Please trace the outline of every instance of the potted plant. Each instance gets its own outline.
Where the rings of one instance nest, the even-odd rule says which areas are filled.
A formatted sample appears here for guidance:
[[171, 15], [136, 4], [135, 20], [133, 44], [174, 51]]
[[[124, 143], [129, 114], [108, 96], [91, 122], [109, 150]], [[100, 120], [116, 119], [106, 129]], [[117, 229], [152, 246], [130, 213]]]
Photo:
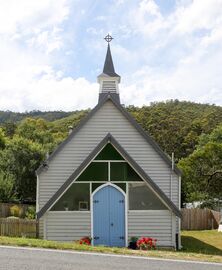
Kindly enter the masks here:
[[131, 237], [130, 240], [128, 248], [133, 249], [137, 249], [137, 243], [138, 237]]

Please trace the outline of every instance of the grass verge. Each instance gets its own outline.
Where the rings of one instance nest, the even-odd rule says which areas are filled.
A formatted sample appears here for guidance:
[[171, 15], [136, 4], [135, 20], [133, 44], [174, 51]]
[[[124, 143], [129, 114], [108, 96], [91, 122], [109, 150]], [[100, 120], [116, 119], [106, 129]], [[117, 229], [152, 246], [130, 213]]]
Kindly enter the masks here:
[[217, 262], [222, 263], [222, 233], [218, 233], [217, 231], [183, 231], [182, 234], [182, 241], [183, 249], [180, 251], [175, 251], [162, 249], [146, 251], [135, 250], [131, 250], [126, 248], [113, 248], [100, 246], [96, 247], [81, 245], [75, 242], [71, 243], [58, 242], [38, 239], [20, 238], [6, 237], [0, 236], [0, 245], [6, 245], [26, 247], [33, 247], [66, 250], [86, 251], [91, 252], [107, 253], [127, 255], [132, 255], [163, 258], [174, 259], [181, 259], [198, 261]]

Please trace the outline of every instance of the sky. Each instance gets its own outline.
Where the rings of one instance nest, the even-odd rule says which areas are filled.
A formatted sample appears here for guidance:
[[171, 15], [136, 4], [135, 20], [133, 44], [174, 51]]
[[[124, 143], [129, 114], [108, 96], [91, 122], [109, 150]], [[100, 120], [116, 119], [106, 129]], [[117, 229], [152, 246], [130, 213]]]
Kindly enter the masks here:
[[107, 46], [103, 38], [109, 33], [114, 37], [111, 47], [115, 70], [121, 77], [120, 92], [122, 104], [139, 106], [148, 105], [152, 102], [175, 99], [222, 105], [222, 0], [75, 0], [0, 0], [0, 110], [10, 110], [20, 112], [35, 110], [58, 110], [71, 111], [95, 107], [97, 103], [99, 86], [97, 82], [97, 76], [102, 72]]

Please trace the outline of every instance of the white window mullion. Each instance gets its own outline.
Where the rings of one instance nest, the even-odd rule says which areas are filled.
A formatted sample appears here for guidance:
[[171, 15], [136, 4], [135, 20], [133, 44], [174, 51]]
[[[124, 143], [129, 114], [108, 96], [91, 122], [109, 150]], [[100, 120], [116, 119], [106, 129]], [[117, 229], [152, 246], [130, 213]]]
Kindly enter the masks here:
[[110, 183], [110, 160], [108, 163], [108, 180]]
[[128, 182], [126, 182], [126, 200], [127, 208], [127, 212], [129, 209], [129, 193], [128, 186]]

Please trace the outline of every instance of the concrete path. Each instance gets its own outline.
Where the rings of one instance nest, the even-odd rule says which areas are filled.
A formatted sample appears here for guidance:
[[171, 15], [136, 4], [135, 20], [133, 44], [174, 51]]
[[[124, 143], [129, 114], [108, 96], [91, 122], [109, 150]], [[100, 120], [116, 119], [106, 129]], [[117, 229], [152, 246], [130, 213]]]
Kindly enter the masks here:
[[0, 269], [5, 270], [64, 270], [129, 270], [143, 270], [147, 269], [154, 270], [222, 270], [222, 264], [181, 261], [139, 257], [133, 256], [111, 255], [92, 253], [86, 253], [71, 251], [64, 251], [44, 249], [11, 247], [6, 247], [0, 246]]

